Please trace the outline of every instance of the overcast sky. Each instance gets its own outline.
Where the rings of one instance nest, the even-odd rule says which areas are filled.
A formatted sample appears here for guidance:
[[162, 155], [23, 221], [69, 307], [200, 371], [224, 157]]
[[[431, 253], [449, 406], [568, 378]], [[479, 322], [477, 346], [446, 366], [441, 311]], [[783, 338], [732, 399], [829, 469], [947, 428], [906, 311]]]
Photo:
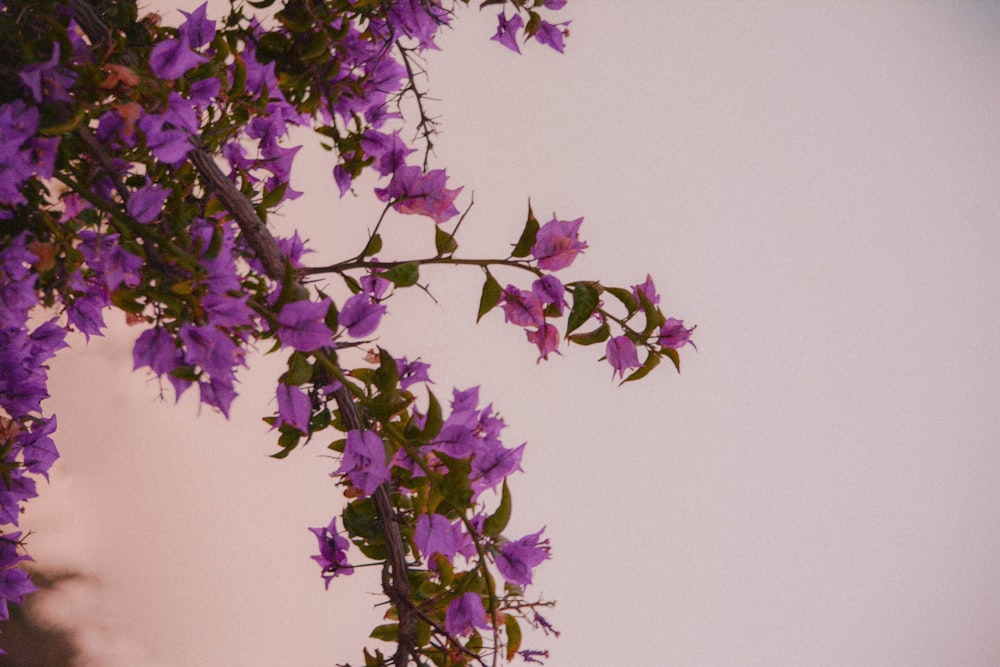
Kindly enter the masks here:
[[[507, 444], [529, 443], [515, 492], [514, 536], [546, 526], [554, 557], [538, 570], [536, 591], [560, 602], [552, 614], [562, 638], [531, 637], [528, 647], [552, 649], [551, 665], [993, 665], [1000, 661], [1000, 362], [993, 349], [1000, 329], [1000, 46], [1000, 6], [995, 3], [697, 3], [574, 1], [562, 11], [573, 22], [565, 56], [531, 45], [520, 58], [488, 40], [496, 19], [467, 9], [429, 57], [430, 85], [443, 124], [434, 162], [476, 199], [459, 240], [466, 255], [501, 255], [522, 227], [529, 196], [538, 216], [584, 217], [581, 235], [591, 246], [564, 276], [629, 286], [653, 274], [668, 314], [697, 325], [698, 352], [685, 351], [681, 376], [663, 368], [642, 382], [618, 389], [595, 349], [571, 348], [541, 366], [520, 332], [494, 313], [475, 326], [480, 274], [446, 270], [426, 273], [438, 305], [416, 290], [392, 301], [380, 344], [431, 363], [437, 394], [477, 384], [508, 421]], [[117, 667], [324, 665], [359, 661], [366, 633], [379, 619], [376, 569], [322, 587], [308, 526], [325, 525], [341, 501], [321, 442], [274, 461], [275, 439], [259, 418], [270, 413], [280, 358], [253, 358], [229, 423], [188, 400], [159, 402], [157, 382], [130, 372], [133, 331], [119, 324], [107, 339], [75, 343], [53, 364], [50, 409], [58, 414], [61, 458], [25, 518], [38, 565], [75, 567], [90, 576], [43, 602], [45, 614], [77, 628], [94, 665]], [[302, 151], [292, 185], [308, 193], [278, 223], [311, 238], [318, 262], [353, 254], [378, 213], [363, 189], [356, 200], [332, 200], [327, 154]], [[410, 217], [389, 219], [385, 234], [417, 245], [430, 239], [431, 223]]]

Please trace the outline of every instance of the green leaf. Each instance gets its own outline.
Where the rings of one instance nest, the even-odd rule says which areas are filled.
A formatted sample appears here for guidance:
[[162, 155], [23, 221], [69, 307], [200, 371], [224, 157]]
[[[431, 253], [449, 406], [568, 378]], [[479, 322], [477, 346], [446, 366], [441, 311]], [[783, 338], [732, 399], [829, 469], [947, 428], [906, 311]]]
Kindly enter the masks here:
[[646, 319], [646, 325], [642, 333], [643, 337], [647, 337], [657, 328], [664, 324], [665, 318], [662, 313], [643, 292], [639, 292], [640, 303]]
[[488, 270], [486, 272], [487, 277], [482, 290], [477, 318], [477, 324], [484, 315], [499, 303], [502, 293], [502, 289], [500, 285]]
[[423, 436], [428, 442], [438, 435], [443, 425], [443, 417], [441, 405], [432, 392], [428, 391], [429, 401], [427, 415], [423, 432]]
[[660, 362], [660, 357], [657, 353], [650, 352], [642, 366], [632, 373], [621, 382], [619, 386], [625, 383], [641, 379], [650, 373]]
[[382, 274], [382, 277], [390, 281], [398, 287], [408, 287], [416, 284], [419, 278], [419, 264], [416, 262], [405, 262], [391, 268]]
[[274, 4], [275, 0], [247, 0], [248, 4], [256, 8], [261, 9], [267, 8]]
[[680, 359], [679, 354], [677, 350], [672, 348], [662, 348], [659, 353], [669, 358], [673, 363], [678, 373], [680, 372]]
[[347, 287], [351, 292], [352, 294], [356, 294], [360, 293], [363, 289], [357, 279], [353, 277], [346, 274], [342, 274], [341, 278], [342, 277]]
[[313, 367], [308, 359], [308, 355], [299, 351], [295, 351], [290, 356], [288, 360], [288, 370], [278, 379], [285, 384], [300, 386], [310, 381], [313, 373]]
[[529, 255], [531, 249], [535, 244], [540, 225], [535, 217], [529, 203], [528, 218], [521, 235], [514, 249], [511, 254], [512, 257], [525, 257]]
[[436, 225], [435, 228], [435, 245], [438, 256], [450, 255], [457, 250], [458, 245], [452, 234], [444, 231], [441, 227]]
[[398, 370], [394, 359], [389, 352], [379, 347], [379, 352], [380, 364], [374, 375], [374, 385], [384, 394], [391, 392], [396, 389], [399, 381]]
[[599, 303], [599, 283], [580, 282], [573, 285], [573, 305], [568, 320], [566, 334], [568, 335], [589, 319], [596, 309]]
[[628, 316], [630, 317], [639, 309], [639, 301], [631, 291], [623, 288], [615, 287], [609, 287], [605, 290], [624, 304], [627, 310]]
[[600, 327], [589, 332], [579, 334], [575, 334], [568, 336], [569, 340], [574, 343], [580, 345], [592, 345], [606, 341], [610, 336], [610, 327], [605, 321]]
[[376, 233], [371, 237], [362, 253], [362, 257], [369, 257], [378, 253], [382, 248], [383, 244], [381, 236]]
[[511, 495], [505, 478], [503, 484], [500, 504], [495, 512], [485, 520], [483, 527], [483, 532], [488, 535], [496, 537], [505, 529], [510, 519], [512, 507]]
[[512, 661], [520, 647], [522, 639], [522, 633], [516, 617], [508, 615], [504, 622], [507, 639], [507, 660]]
[[391, 643], [397, 641], [399, 637], [399, 623], [389, 623], [378, 626], [372, 630], [370, 637], [383, 641]]

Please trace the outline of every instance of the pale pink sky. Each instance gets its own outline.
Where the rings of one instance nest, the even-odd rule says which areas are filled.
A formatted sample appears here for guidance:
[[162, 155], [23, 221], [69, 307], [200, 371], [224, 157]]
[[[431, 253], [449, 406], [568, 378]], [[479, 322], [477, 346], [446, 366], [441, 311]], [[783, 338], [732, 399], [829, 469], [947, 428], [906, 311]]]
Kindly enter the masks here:
[[[538, 572], [536, 591], [560, 602], [552, 615], [563, 638], [528, 642], [552, 649], [551, 667], [608, 664], [687, 665], [992, 665], [1000, 662], [1000, 401], [1000, 362], [992, 350], [1000, 327], [1000, 126], [1000, 6], [988, 3], [697, 3], [575, 1], [562, 11], [574, 21], [565, 56], [531, 45], [520, 58], [489, 42], [495, 19], [466, 10], [429, 60], [435, 108], [444, 121], [435, 160], [477, 201], [463, 227], [463, 253], [499, 255], [521, 230], [529, 196], [538, 215], [585, 216], [581, 231], [591, 248], [566, 274], [630, 286], [652, 272], [669, 313], [697, 325], [698, 353], [685, 353], [683, 375], [660, 372], [636, 385], [616, 388], [597, 351], [575, 347], [540, 367], [522, 334], [493, 313], [474, 325], [480, 278], [475, 272], [427, 272], [438, 306], [417, 290], [393, 301], [381, 344], [431, 362], [438, 393], [478, 383], [507, 419], [509, 443], [529, 440], [524, 475], [516, 480], [514, 534], [546, 526], [555, 554]], [[94, 578], [46, 602], [46, 613], [79, 624], [95, 665], [138, 667], [316, 665], [358, 661], [366, 632], [377, 622], [375, 569], [323, 591], [307, 526], [325, 524], [340, 502], [321, 442], [274, 462], [274, 439], [263, 424], [280, 359], [253, 359], [230, 423], [194, 405], [157, 402], [157, 383], [130, 371], [131, 330], [121, 327], [108, 339], [76, 344], [54, 364], [50, 409], [59, 415], [61, 460], [25, 518], [37, 562], [81, 568]], [[308, 193], [283, 219], [312, 239], [321, 260], [353, 253], [376, 218], [369, 198], [333, 201], [325, 153], [302, 157], [292, 184]], [[386, 234], [400, 233], [396, 250], [430, 241], [429, 222], [394, 217]]]

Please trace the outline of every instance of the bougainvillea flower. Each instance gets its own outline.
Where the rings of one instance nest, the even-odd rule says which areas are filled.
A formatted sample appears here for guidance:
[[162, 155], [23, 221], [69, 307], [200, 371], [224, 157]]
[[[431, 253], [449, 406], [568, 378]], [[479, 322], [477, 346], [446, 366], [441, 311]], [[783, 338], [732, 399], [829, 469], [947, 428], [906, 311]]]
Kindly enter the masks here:
[[207, 1], [190, 13], [180, 10], [187, 20], [179, 26], [178, 31], [182, 38], [187, 40], [191, 46], [198, 47], [208, 44], [213, 40], [216, 32], [216, 21], [207, 19]]
[[308, 528], [317, 537], [320, 553], [311, 557], [322, 567], [322, 574], [327, 590], [331, 580], [335, 577], [341, 575], [351, 575], [355, 570], [349, 563], [347, 557], [347, 551], [350, 545], [348, 539], [338, 534], [336, 526], [336, 517], [324, 528]]
[[498, 441], [487, 441], [476, 454], [472, 461], [472, 469], [475, 474], [472, 484], [472, 488], [477, 494], [486, 489], [493, 489], [507, 476], [521, 469], [520, 465], [526, 442], [513, 449], [506, 448]]
[[31, 92], [35, 102], [52, 101], [73, 102], [68, 91], [76, 79], [75, 72], [61, 71], [59, 67], [60, 55], [60, 43], [54, 42], [51, 56], [47, 61], [24, 67], [19, 74], [21, 81]]
[[153, 72], [157, 77], [168, 80], [178, 79], [191, 69], [202, 63], [207, 61], [207, 58], [191, 50], [189, 41], [185, 35], [179, 39], [169, 39], [161, 41], [152, 49], [149, 59], [149, 63]]
[[486, 613], [479, 593], [467, 592], [450, 603], [446, 612], [445, 623], [445, 629], [451, 635], [456, 637], [469, 634], [477, 628], [489, 629]]
[[284, 424], [294, 427], [304, 434], [309, 433], [309, 421], [311, 413], [311, 402], [308, 395], [298, 386], [283, 383], [279, 383], [277, 389], [278, 419], [273, 426], [278, 427]]
[[411, 362], [405, 357], [395, 359], [399, 380], [400, 389], [405, 390], [414, 384], [421, 382], [428, 383], [432, 383], [427, 373], [429, 369], [429, 364], [422, 362], [418, 359]]
[[338, 317], [338, 323], [347, 329], [348, 335], [354, 338], [361, 338], [371, 335], [378, 327], [382, 316], [386, 311], [386, 307], [374, 302], [366, 293], [359, 293], [349, 298], [344, 304]]
[[624, 372], [630, 368], [636, 368], [640, 366], [636, 348], [633, 342], [627, 336], [618, 336], [609, 340], [606, 349], [606, 356], [608, 361], [614, 369], [613, 378], [617, 373], [620, 377], [624, 377]]
[[505, 11], [501, 11], [498, 15], [498, 27], [496, 33], [490, 40], [496, 41], [511, 50], [517, 53], [521, 53], [516, 40], [517, 34], [523, 27], [523, 20], [519, 14], [514, 14], [509, 20], [505, 16]]
[[340, 474], [347, 473], [352, 484], [363, 492], [367, 496], [372, 495], [379, 485], [388, 481], [391, 477], [390, 469], [386, 462], [386, 455], [384, 443], [378, 435], [371, 431], [350, 430], [347, 435], [341, 465], [335, 473]]
[[440, 514], [435, 513], [431, 514], [421, 514], [417, 520], [414, 533], [414, 541], [426, 560], [437, 553], [445, 557], [449, 562], [453, 560], [456, 554], [461, 552], [471, 541], [470, 537], [463, 531], [461, 523], [457, 521], [453, 523], [446, 517]]
[[689, 329], [685, 328], [682, 320], [678, 320], [674, 318], [668, 318], [663, 325], [660, 330], [658, 342], [662, 347], [667, 348], [678, 349], [688, 344], [690, 344], [697, 349], [694, 343], [691, 339], [691, 333], [696, 329], [693, 327]]
[[496, 565], [508, 583], [519, 585], [531, 585], [533, 569], [549, 557], [548, 540], [539, 541], [539, 537], [545, 528], [543, 527], [540, 531], [523, 537], [515, 541], [508, 542], [502, 546], [496, 556]]
[[164, 203], [170, 194], [170, 189], [156, 185], [151, 184], [134, 191], [130, 196], [126, 205], [127, 212], [137, 221], [143, 223], [150, 223], [159, 216], [163, 208]]
[[280, 326], [278, 335], [283, 344], [304, 352], [315, 350], [329, 344], [334, 333], [326, 325], [325, 320], [330, 304], [329, 299], [324, 299], [319, 302], [304, 300], [295, 301], [285, 304], [277, 317]]
[[404, 166], [395, 171], [388, 187], [375, 189], [375, 193], [382, 202], [393, 201], [393, 208], [400, 213], [426, 215], [441, 224], [458, 214], [458, 210], [454, 205], [454, 200], [463, 188], [449, 189], [445, 187], [447, 177], [444, 169], [438, 169], [425, 173], [417, 166]]
[[535, 243], [531, 249], [531, 253], [538, 261], [538, 268], [554, 272], [570, 265], [578, 254], [588, 247], [586, 243], [578, 240], [578, 231], [583, 219], [582, 217], [571, 221], [561, 221], [554, 218], [540, 227], [537, 234]]
[[644, 295], [654, 306], [660, 303], [660, 297], [658, 294], [653, 280], [649, 274], [647, 274], [646, 279], [642, 284], [632, 286], [632, 294], [639, 300], [640, 294]]
[[535, 344], [539, 348], [540, 354], [536, 364], [542, 360], [547, 360], [549, 353], [554, 352], [560, 354], [557, 349], [560, 341], [559, 333], [555, 326], [549, 324], [545, 324], [540, 328], [535, 330], [527, 329], [526, 333], [528, 341]]
[[561, 281], [553, 275], [549, 274], [539, 279], [535, 280], [532, 284], [532, 292], [545, 306], [552, 305], [556, 307], [557, 313], [561, 317], [567, 304], [565, 297], [565, 290]]
[[158, 375], [168, 374], [180, 365], [181, 359], [181, 352], [174, 338], [166, 328], [157, 326], [146, 330], [137, 338], [133, 348], [133, 371], [146, 365]]
[[564, 51], [564, 39], [566, 28], [570, 23], [569, 21], [555, 24], [542, 20], [538, 29], [534, 36], [537, 41], [548, 46], [561, 53]]
[[30, 432], [22, 432], [19, 438], [19, 443], [21, 447], [24, 467], [31, 473], [43, 475], [48, 481], [48, 470], [59, 455], [55, 444], [50, 436], [56, 429], [56, 417], [52, 416], [48, 419], [41, 419], [34, 422]]
[[526, 327], [530, 326], [541, 327], [544, 323], [543, 307], [541, 301], [531, 292], [520, 290], [513, 285], [508, 285], [504, 292], [501, 306], [505, 314], [505, 321], [520, 326]]

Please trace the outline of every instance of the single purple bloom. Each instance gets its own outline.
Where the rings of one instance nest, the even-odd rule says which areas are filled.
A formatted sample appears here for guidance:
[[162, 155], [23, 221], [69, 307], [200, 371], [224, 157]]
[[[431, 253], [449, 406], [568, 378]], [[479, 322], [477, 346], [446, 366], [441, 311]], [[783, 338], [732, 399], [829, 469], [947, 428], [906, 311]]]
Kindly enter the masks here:
[[454, 200], [463, 188], [449, 189], [445, 188], [446, 178], [445, 170], [439, 169], [424, 173], [418, 166], [404, 166], [395, 171], [387, 188], [376, 188], [375, 193], [381, 201], [393, 201], [393, 208], [400, 213], [424, 215], [441, 224], [458, 214], [458, 210], [454, 205]]
[[137, 221], [141, 223], [149, 223], [156, 219], [162, 211], [163, 206], [171, 191], [167, 188], [151, 184], [134, 191], [130, 196], [126, 206], [127, 212]]
[[348, 539], [338, 534], [336, 526], [336, 517], [324, 528], [308, 528], [317, 537], [320, 553], [311, 557], [322, 567], [322, 574], [327, 590], [332, 578], [341, 575], [351, 575], [355, 569], [348, 563], [347, 552], [350, 546]]
[[221, 81], [215, 77], [210, 77], [198, 81], [191, 84], [189, 92], [190, 101], [197, 106], [203, 108], [207, 107], [217, 99], [221, 89]]
[[22, 82], [32, 93], [35, 102], [50, 101], [72, 102], [67, 90], [76, 81], [76, 74], [72, 72], [60, 71], [60, 44], [55, 42], [51, 56], [47, 61], [28, 66], [22, 69], [19, 76]]
[[565, 50], [563, 40], [567, 32], [566, 28], [570, 23], [569, 21], [557, 24], [552, 24], [542, 19], [539, 29], [535, 34], [535, 38], [538, 42], [546, 45], [561, 53]]
[[209, 382], [198, 382], [200, 402], [220, 410], [227, 419], [229, 418], [229, 410], [233, 401], [237, 395], [233, 383], [232, 379], [212, 377]]
[[461, 523], [457, 521], [453, 523], [443, 515], [436, 513], [432, 514], [421, 514], [417, 520], [414, 533], [414, 541], [426, 560], [430, 560], [431, 556], [436, 553], [441, 554], [450, 562], [471, 542], [470, 538], [462, 529]]
[[56, 429], [56, 419], [54, 415], [48, 419], [41, 419], [34, 422], [30, 432], [22, 432], [19, 439], [19, 443], [22, 449], [23, 463], [25, 467], [30, 473], [43, 475], [48, 481], [48, 471], [59, 455], [55, 444], [50, 436]]
[[360, 283], [363, 289], [375, 299], [379, 300], [383, 298], [392, 284], [391, 281], [381, 277], [378, 272], [373, 272], [364, 276], [360, 279]]
[[553, 275], [549, 274], [539, 279], [535, 280], [532, 285], [532, 292], [545, 306], [552, 305], [556, 307], [558, 315], [561, 316], [567, 304], [565, 297], [565, 290], [561, 281]]
[[347, 329], [348, 335], [354, 338], [363, 338], [373, 333], [378, 327], [382, 316], [386, 311], [386, 306], [373, 302], [370, 296], [364, 293], [360, 293], [348, 298], [338, 316], [338, 323]]
[[343, 165], [339, 164], [333, 168], [333, 174], [335, 182], [338, 186], [341, 198], [350, 190], [352, 182], [352, 177], [351, 172], [346, 169]]
[[89, 339], [90, 335], [101, 336], [105, 323], [103, 319], [102, 310], [110, 305], [110, 301], [107, 295], [100, 289], [95, 290], [91, 288], [89, 292], [76, 297], [67, 307], [67, 318], [69, 323], [77, 327]]
[[523, 537], [517, 540], [504, 544], [496, 556], [496, 565], [507, 582], [516, 585], [531, 585], [533, 569], [549, 557], [549, 551], [548, 540], [539, 541], [539, 537], [545, 528], [543, 527], [540, 531]]
[[470, 634], [477, 628], [487, 629], [490, 627], [487, 621], [486, 613], [479, 593], [467, 592], [450, 603], [446, 613], [445, 628], [448, 633], [455, 637]]
[[421, 382], [430, 383], [431, 381], [427, 373], [429, 368], [429, 364], [419, 361], [419, 359], [409, 362], [407, 358], [395, 359], [399, 379], [400, 389], [405, 390], [414, 384]]
[[660, 296], [658, 294], [654, 283], [650, 275], [647, 274], [646, 279], [642, 284], [632, 286], [632, 292], [636, 299], [640, 299], [640, 294], [644, 295], [653, 305], [659, 304], [660, 300]]
[[333, 333], [324, 321], [330, 306], [329, 299], [325, 298], [321, 301], [300, 300], [285, 304], [277, 317], [280, 326], [278, 335], [284, 345], [292, 347], [297, 350], [305, 352], [315, 350], [331, 343]]
[[538, 261], [538, 268], [554, 272], [570, 265], [578, 254], [588, 247], [586, 243], [578, 240], [578, 230], [584, 218], [580, 218], [570, 221], [561, 221], [554, 218], [545, 224], [538, 231], [535, 244], [531, 249], [531, 253]]
[[416, 150], [408, 147], [400, 137], [398, 130], [388, 134], [374, 130], [367, 130], [362, 136], [361, 147], [365, 154], [376, 159], [373, 167], [382, 177], [392, 174], [406, 165], [406, 157]]
[[199, 47], [209, 43], [213, 40], [216, 32], [216, 21], [207, 20], [207, 1], [190, 13], [180, 10], [186, 18], [185, 22], [179, 26], [178, 31], [184, 39], [188, 41], [191, 46]]
[[503, 294], [502, 307], [505, 314], [505, 321], [520, 326], [526, 327], [531, 326], [542, 327], [544, 323], [544, 316], [542, 303], [534, 293], [520, 290], [513, 285], [508, 285]]
[[557, 349], [560, 341], [559, 333], [555, 326], [546, 323], [541, 328], [534, 330], [530, 329], [526, 329], [526, 333], [528, 341], [535, 344], [539, 349], [540, 355], [536, 363], [544, 359], [547, 360], [549, 353], [554, 352], [560, 354]]
[[523, 20], [519, 14], [514, 14], [509, 20], [505, 16], [505, 11], [501, 11], [498, 15], [498, 26], [496, 34], [490, 40], [496, 41], [511, 50], [519, 54], [521, 53], [516, 40], [517, 34], [523, 27]]
[[520, 464], [526, 444], [526, 442], [513, 449], [506, 448], [498, 441], [487, 441], [486, 446], [476, 453], [472, 461], [472, 469], [475, 475], [472, 481], [472, 488], [477, 494], [486, 489], [493, 489], [506, 477], [516, 471], [521, 470]]
[[278, 418], [274, 426], [278, 427], [283, 424], [287, 424], [297, 429], [304, 434], [309, 433], [309, 419], [311, 415], [311, 402], [308, 395], [297, 386], [279, 383], [277, 388]]
[[546, 8], [555, 11], [563, 8], [566, 4], [567, 0], [543, 0], [543, 3]]
[[288, 238], [278, 238], [277, 241], [279, 247], [288, 258], [292, 266], [299, 269], [303, 266], [301, 260], [303, 255], [314, 252], [313, 250], [306, 248], [304, 242], [299, 236], [297, 230], [295, 230], [292, 237]]
[[215, 379], [234, 378], [234, 368], [244, 362], [244, 351], [224, 331], [212, 326], [202, 326], [186, 323], [179, 329], [179, 338], [185, 345], [184, 358], [188, 364], [200, 366], [203, 371]]
[[472, 430], [462, 424], [445, 424], [438, 435], [430, 444], [434, 449], [454, 458], [466, 458], [472, 455], [477, 446], [477, 440]]
[[609, 340], [606, 349], [606, 356], [608, 361], [612, 366], [614, 370], [612, 378], [616, 374], [623, 378], [625, 370], [631, 368], [635, 368], [640, 366], [635, 345], [627, 336], [618, 336]]
[[181, 39], [167, 39], [154, 46], [150, 54], [149, 63], [154, 74], [161, 79], [170, 80], [178, 79], [191, 69], [209, 59], [191, 50], [187, 35], [182, 35]]
[[200, 302], [206, 313], [206, 318], [211, 325], [230, 327], [247, 326], [252, 323], [253, 312], [247, 303], [249, 297], [245, 294], [236, 297], [225, 294], [208, 293]]
[[133, 356], [134, 370], [147, 366], [159, 376], [169, 373], [182, 364], [182, 354], [174, 338], [166, 328], [157, 326], [143, 332], [136, 340], [133, 350]]
[[29, 336], [30, 342], [31, 358], [33, 362], [40, 364], [55, 355], [55, 351], [69, 346], [65, 341], [66, 329], [57, 323], [57, 318], [53, 318], [36, 327]]
[[385, 447], [381, 438], [375, 432], [369, 431], [352, 430], [348, 432], [341, 465], [335, 473], [348, 475], [352, 485], [360, 489], [365, 496], [371, 496], [381, 483], [388, 482], [391, 478], [391, 473], [386, 461]]
[[479, 399], [479, 387], [478, 386], [462, 391], [453, 389], [453, 398], [451, 402], [452, 410], [457, 413], [477, 410]]
[[658, 343], [665, 348], [678, 349], [690, 343], [697, 350], [695, 343], [691, 340], [691, 334], [696, 327], [688, 329], [684, 327], [683, 321], [672, 318], [668, 318], [660, 329], [659, 338]]

